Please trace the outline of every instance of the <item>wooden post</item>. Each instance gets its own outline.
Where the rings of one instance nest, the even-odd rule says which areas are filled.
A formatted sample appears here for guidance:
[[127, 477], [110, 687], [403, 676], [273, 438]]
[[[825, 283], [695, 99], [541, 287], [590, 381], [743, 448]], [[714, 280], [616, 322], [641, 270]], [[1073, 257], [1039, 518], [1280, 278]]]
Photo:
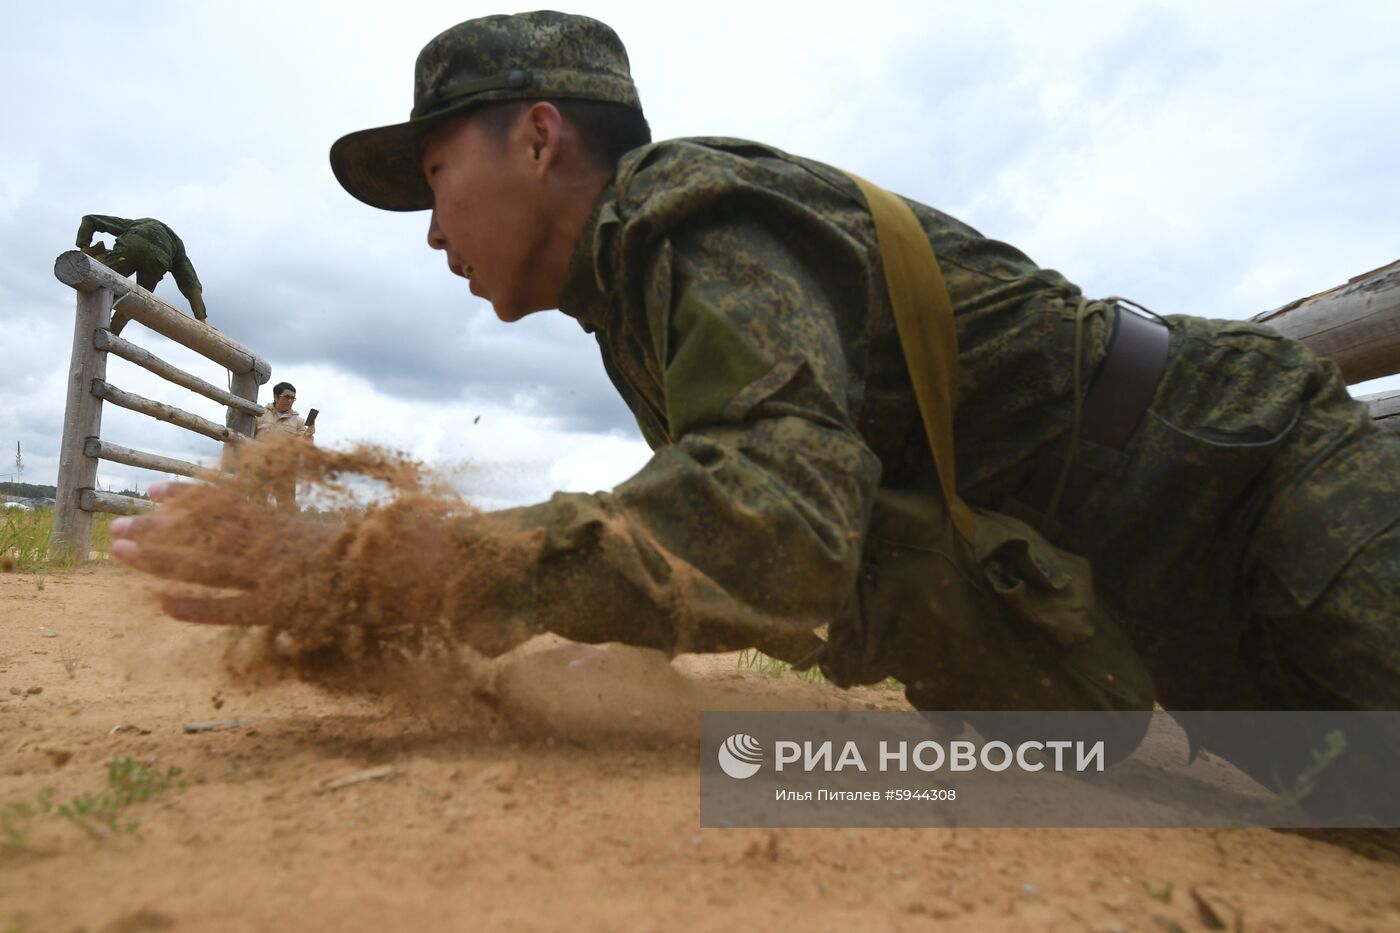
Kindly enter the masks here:
[[[231, 390], [233, 394], [256, 405], [259, 381], [255, 372], [248, 372], [240, 374], [234, 373], [231, 379]], [[250, 439], [254, 435], [257, 416], [244, 409], [237, 409], [230, 405], [226, 425], [241, 435]]]
[[[235, 435], [251, 440], [255, 435], [257, 416], [240, 409], [230, 406], [227, 413], [226, 424]], [[258, 384], [256, 373], [249, 372], [241, 374], [230, 374], [230, 388], [233, 394], [255, 404], [257, 400]], [[226, 441], [222, 450], [221, 469], [228, 471], [235, 469], [235, 445]]]
[[100, 436], [102, 400], [91, 393], [91, 379], [105, 379], [106, 355], [95, 350], [93, 336], [96, 330], [110, 325], [113, 296], [112, 289], [100, 287], [89, 291], [78, 291], [74, 334], [67, 389], [66, 416], [60, 454], [59, 471], [50, 548], [50, 555], [82, 564], [88, 560], [90, 546], [92, 517], [81, 505], [81, 491], [95, 486], [99, 459], [85, 452], [86, 440]]
[[1400, 260], [1389, 265], [1353, 278], [1346, 283], [1324, 292], [1298, 300], [1253, 318], [1309, 346], [1314, 352], [1337, 362], [1347, 383], [1351, 384], [1400, 372]]

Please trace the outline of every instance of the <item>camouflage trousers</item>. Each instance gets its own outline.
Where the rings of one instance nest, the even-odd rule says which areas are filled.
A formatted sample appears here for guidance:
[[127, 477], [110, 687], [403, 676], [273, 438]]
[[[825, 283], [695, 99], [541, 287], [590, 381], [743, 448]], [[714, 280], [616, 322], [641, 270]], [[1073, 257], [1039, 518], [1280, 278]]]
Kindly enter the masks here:
[[1265, 328], [1243, 323], [1173, 317], [1169, 367], [1143, 421], [1122, 451], [1086, 451], [1085, 459], [1102, 474], [1085, 501], [1064, 522], [1058, 545], [1091, 558], [1100, 597], [1122, 618], [1126, 634], [1152, 673], [1158, 699], [1168, 709], [1400, 709], [1400, 618], [1394, 597], [1400, 582], [1400, 437], [1376, 429], [1364, 404], [1351, 400], [1334, 364]]
[[[1091, 559], [1099, 602], [1120, 625], [1101, 624], [1093, 637], [1063, 646], [1036, 632], [979, 619], [947, 618], [921, 628], [915, 650], [893, 647], [914, 705], [924, 709], [1150, 709], [1154, 700], [1169, 710], [1260, 709], [1400, 710], [1400, 436], [1376, 429], [1364, 404], [1351, 400], [1335, 366], [1297, 343], [1256, 325], [1181, 317], [1167, 319], [1172, 331], [1169, 364], [1149, 410], [1121, 451], [1082, 444], [1075, 461], [1095, 478], [1087, 495], [1062, 521], [1056, 545]], [[1260, 778], [1302, 767], [1317, 737], [1289, 735], [1264, 743], [1268, 756], [1234, 762]], [[996, 665], [958, 664], [957, 659], [995, 657]], [[1210, 747], [1210, 736], [1192, 735], [1193, 742]]]
[[[136, 261], [126, 255], [119, 243], [116, 248], [98, 256], [101, 262], [122, 276], [136, 275], [138, 285], [148, 291], [153, 291], [163, 277], [164, 271]], [[113, 335], [119, 335], [129, 318], [118, 309], [113, 313], [109, 329]]]

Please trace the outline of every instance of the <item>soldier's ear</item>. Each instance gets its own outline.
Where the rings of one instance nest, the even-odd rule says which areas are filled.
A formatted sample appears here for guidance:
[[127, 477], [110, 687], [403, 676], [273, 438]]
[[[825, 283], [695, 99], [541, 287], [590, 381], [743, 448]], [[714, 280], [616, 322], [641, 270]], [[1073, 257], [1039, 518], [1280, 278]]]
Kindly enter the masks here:
[[522, 119], [522, 127], [526, 144], [531, 158], [536, 164], [536, 173], [542, 173], [552, 167], [559, 155], [559, 146], [563, 130], [563, 117], [554, 105], [546, 101], [540, 101], [531, 106]]

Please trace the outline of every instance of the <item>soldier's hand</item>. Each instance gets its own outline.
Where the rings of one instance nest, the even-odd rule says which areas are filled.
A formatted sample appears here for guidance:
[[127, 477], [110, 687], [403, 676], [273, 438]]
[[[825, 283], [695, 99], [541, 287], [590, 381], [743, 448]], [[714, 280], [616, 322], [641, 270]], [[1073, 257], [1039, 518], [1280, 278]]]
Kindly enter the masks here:
[[[268, 627], [283, 652], [300, 653], [338, 645], [348, 659], [383, 650], [415, 652], [439, 637], [495, 657], [538, 633], [533, 617], [520, 609], [529, 601], [500, 569], [514, 565], [511, 530], [458, 515], [456, 503], [413, 492], [374, 508], [329, 521], [279, 511], [261, 501], [267, 477], [258, 485], [242, 488], [237, 482], [156, 484], [150, 493], [162, 506], [154, 513], [114, 520], [112, 556], [124, 564], [160, 578], [205, 589], [174, 588], [159, 595], [163, 610], [176, 618], [197, 623]], [[522, 541], [528, 551], [534, 538]]]
[[271, 574], [297, 573], [298, 560], [315, 560], [335, 530], [296, 514], [284, 513], [252, 500], [234, 488], [183, 483], [153, 484], [149, 494], [163, 507], [153, 513], [117, 519], [112, 524], [112, 557], [133, 568], [167, 580], [241, 592], [235, 594], [161, 595], [162, 606], [168, 614], [186, 621], [219, 624], [252, 624], [255, 620], [249, 608], [259, 586]]

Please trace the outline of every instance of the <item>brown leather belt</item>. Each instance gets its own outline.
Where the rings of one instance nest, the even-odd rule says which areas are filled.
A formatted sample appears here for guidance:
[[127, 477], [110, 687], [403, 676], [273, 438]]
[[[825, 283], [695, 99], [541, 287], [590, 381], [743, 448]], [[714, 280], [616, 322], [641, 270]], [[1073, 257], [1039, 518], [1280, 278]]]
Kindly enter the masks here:
[[[1170, 328], [1158, 318], [1141, 315], [1119, 303], [1114, 305], [1113, 329], [1107, 350], [1083, 402], [1080, 439], [1114, 449], [1122, 449], [1150, 404], [1165, 370], [1170, 343]], [[1046, 514], [1063, 465], [1061, 457], [1047, 457], [1015, 498], [1032, 510], [1034, 517], [1048, 519], [1042, 524], [1055, 526], [1054, 517]], [[1081, 503], [1092, 487], [1095, 475], [1079, 463], [1069, 473], [1058, 511], [1060, 515], [1072, 511]], [[1056, 528], [1041, 529], [1052, 538]]]

